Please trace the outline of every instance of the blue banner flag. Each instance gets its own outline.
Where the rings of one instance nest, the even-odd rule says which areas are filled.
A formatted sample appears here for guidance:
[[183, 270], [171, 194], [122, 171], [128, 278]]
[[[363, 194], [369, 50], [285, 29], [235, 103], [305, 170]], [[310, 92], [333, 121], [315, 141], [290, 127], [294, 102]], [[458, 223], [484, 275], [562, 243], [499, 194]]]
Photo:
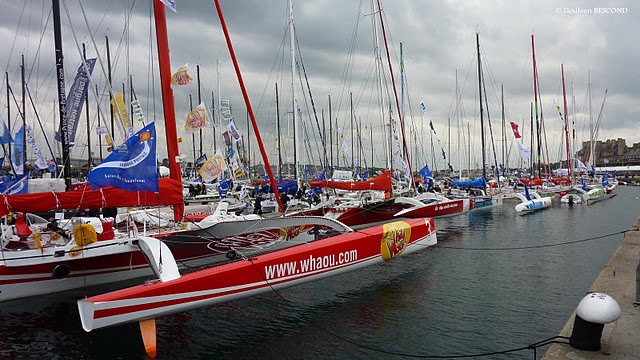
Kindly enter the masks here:
[[[96, 57], [91, 59], [87, 59], [86, 62], [89, 74], [85, 70], [84, 64], [81, 64], [78, 69], [72, 86], [66, 99], [67, 109], [67, 133], [68, 139], [67, 144], [72, 144], [75, 140], [75, 136], [87, 92], [90, 77], [96, 61]], [[57, 141], [61, 141], [61, 131], [55, 133], [55, 138]]]
[[427, 112], [427, 109], [425, 104], [422, 100], [420, 103], [420, 106], [423, 114]]
[[429, 124], [431, 129], [434, 133], [434, 134], [438, 135], [437, 134], [434, 128], [432, 121], [431, 120]]
[[220, 198], [226, 197], [227, 194], [230, 189], [231, 185], [231, 180], [229, 179], [225, 179], [220, 181], [217, 188], [219, 195]]
[[22, 175], [24, 172], [24, 156], [23, 152], [24, 146], [24, 127], [22, 127], [15, 133], [14, 149], [11, 159], [16, 176], [17, 175]]
[[14, 179], [10, 180], [0, 183], [0, 193], [5, 195], [24, 194], [28, 194], [28, 189], [29, 171], [23, 175]]
[[14, 141], [9, 130], [8, 129], [6, 125], [0, 115], [0, 123], [1, 121], [0, 130], [0, 145], [2, 145], [10, 143]]
[[158, 192], [158, 178], [156, 144], [156, 136], [155, 123], [153, 121], [131, 137], [110, 154], [104, 161], [97, 166], [88, 174], [88, 178], [91, 188], [95, 190], [102, 187], [111, 186], [122, 189], [126, 191], [149, 191]]
[[195, 163], [195, 166], [198, 167], [202, 166], [207, 160], [207, 156], [208, 155], [204, 154], [198, 158]]
[[433, 176], [428, 166], [429, 165], [425, 165], [419, 172], [424, 179], [432, 179], [433, 181]]

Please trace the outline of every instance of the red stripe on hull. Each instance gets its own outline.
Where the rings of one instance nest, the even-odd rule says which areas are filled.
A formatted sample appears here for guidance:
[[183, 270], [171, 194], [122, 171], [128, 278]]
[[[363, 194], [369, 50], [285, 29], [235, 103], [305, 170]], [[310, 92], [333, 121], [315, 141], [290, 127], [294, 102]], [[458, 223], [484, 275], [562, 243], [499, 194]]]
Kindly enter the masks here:
[[[349, 267], [357, 268], [359, 264], [376, 259], [381, 262], [399, 255], [411, 244], [424, 239], [435, 232], [435, 226], [432, 219], [411, 219], [411, 220], [371, 227], [365, 232], [353, 232], [285, 249], [256, 257], [250, 261], [239, 261], [185, 275], [178, 279], [164, 283], [155, 283], [142, 285], [89, 298], [85, 301], [97, 304], [117, 301], [121, 304], [110, 308], [96, 309], [93, 318], [97, 320], [114, 316], [124, 315], [140, 311], [159, 309], [174, 305], [186, 304], [201, 300], [212, 299], [292, 282]], [[355, 254], [356, 258], [334, 266], [325, 266], [335, 254]], [[273, 272], [276, 268], [285, 269], [287, 263], [291, 271]], [[313, 268], [302, 269], [302, 264], [306, 261], [308, 266], [314, 262]], [[141, 299], [145, 299], [142, 304], [133, 303]], [[168, 296], [180, 296], [170, 300]], [[195, 295], [198, 291], [208, 293]], [[127, 305], [127, 300], [132, 300], [131, 305]], [[196, 296], [189, 297], [190, 292]]]

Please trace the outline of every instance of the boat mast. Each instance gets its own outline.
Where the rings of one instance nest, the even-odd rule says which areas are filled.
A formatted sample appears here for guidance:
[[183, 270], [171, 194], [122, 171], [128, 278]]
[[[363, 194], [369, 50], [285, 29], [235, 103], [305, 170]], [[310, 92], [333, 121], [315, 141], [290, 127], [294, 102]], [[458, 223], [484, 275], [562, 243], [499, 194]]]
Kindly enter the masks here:
[[[197, 75], [197, 86], [198, 106], [202, 103], [201, 94], [201, 93], [200, 70], [199, 65], [196, 65]], [[202, 132], [202, 127], [199, 130], [199, 156], [201, 157], [203, 154]]]
[[231, 41], [229, 34], [219, 1], [220, 0], [214, 0], [215, 2], [216, 8], [225, 37], [233, 64], [235, 69], [239, 84], [249, 113], [256, 138], [270, 182], [272, 188], [277, 202], [279, 206], [280, 211], [284, 213], [284, 208], [281, 202], [273, 173], [267, 157], [259, 130], [244, 83]]
[[[382, 60], [379, 43], [379, 37], [376, 24], [376, 17], [372, 15], [372, 23], [374, 42], [374, 56], [376, 67], [378, 82], [378, 95], [380, 102], [380, 116], [384, 138], [388, 138], [386, 136], [385, 105], [383, 91], [382, 66]], [[391, 131], [388, 137], [389, 141], [384, 141], [386, 157], [386, 168], [392, 170], [392, 149], [391, 140], [392, 136]], [[371, 0], [371, 14], [376, 14], [374, 0]]]
[[481, 61], [479, 39], [479, 33], [476, 33], [477, 52], [478, 78], [479, 91], [480, 119], [481, 130], [482, 164], [482, 176], [486, 182], [485, 149], [485, 143], [483, 114], [482, 99], [482, 80]]
[[456, 77], [456, 91], [455, 89], [456, 97], [456, 111], [457, 127], [458, 131], [457, 136], [457, 154], [458, 154], [457, 158], [458, 162], [457, 167], [459, 170], [459, 181], [462, 181], [462, 174], [461, 157], [460, 146], [461, 142], [460, 129], [460, 116], [459, 105], [460, 107], [459, 101], [460, 93], [459, 95], [458, 72], [457, 68], [455, 73]]
[[[217, 116], [217, 121], [213, 125], [213, 144], [214, 148], [213, 151], [216, 152], [217, 150], [217, 146], [216, 125], [221, 126], [222, 122], [222, 116], [220, 108], [221, 103], [222, 99], [221, 94], [220, 77], [219, 59], [216, 60], [216, 89], [218, 96], [218, 101], [213, 103], [216, 110]], [[222, 134], [222, 131], [219, 132]]]
[[329, 145], [330, 151], [330, 169], [329, 178], [331, 178], [333, 173], [333, 136], [332, 115], [332, 107], [330, 94], [328, 95], [329, 125], [329, 141], [330, 147]]
[[[11, 90], [9, 80], [8, 72], [5, 72], [7, 90], [6, 95], [7, 93], [7, 128], [9, 132], [11, 128], [11, 115], [10, 94]], [[8, 149], [9, 149], [8, 153], [9, 157], [9, 163], [12, 164], [11, 157], [11, 144], [9, 144]], [[3, 150], [4, 148], [4, 143], [3, 145]], [[12, 169], [14, 167], [11, 165]], [[56, 174], [57, 172], [57, 167], [56, 169]]]
[[399, 104], [397, 90], [395, 83], [395, 79], [391, 62], [387, 39], [383, 20], [381, 4], [380, 0], [377, 0], [378, 8], [378, 13], [380, 20], [381, 28], [384, 41], [387, 60], [391, 77], [393, 91], [395, 98], [396, 105], [400, 120], [402, 139], [404, 154], [407, 162], [407, 166], [409, 169], [409, 174], [411, 182], [411, 186], [415, 192], [417, 192], [411, 165], [410, 157], [409, 156], [405, 133], [405, 127], [403, 119], [401, 116], [400, 106]]
[[21, 57], [21, 74], [22, 86], [21, 84], [22, 96], [21, 100], [22, 106], [22, 118], [23, 132], [22, 155], [22, 161], [23, 175], [27, 171], [26, 167], [27, 155], [27, 139], [26, 135], [27, 131], [26, 126], [26, 81], [25, 77], [24, 54]]
[[[505, 170], [508, 168], [506, 164], [506, 154], [505, 150], [506, 146], [505, 141], [506, 143], [505, 121], [504, 97], [504, 95], [503, 84], [501, 84], [501, 104], [502, 126], [502, 163], [503, 169], [502, 174], [504, 177], [505, 173]], [[499, 186], [501, 183], [499, 180], [498, 182]]]
[[[179, 152], [177, 142], [177, 134], [175, 116], [175, 110], [173, 98], [173, 93], [170, 81], [172, 74], [169, 54], [168, 39], [166, 20], [165, 5], [157, 1], [154, 1], [154, 12], [156, 27], [156, 33], [161, 85], [162, 89], [163, 108], [165, 123], [165, 133], [167, 144], [170, 178], [181, 183], [181, 174], [179, 160]], [[184, 211], [184, 204], [178, 204], [173, 206], [174, 214], [174, 221], [178, 222], [182, 219]]]
[[69, 135], [67, 122], [65, 76], [63, 62], [62, 37], [60, 19], [60, 11], [59, 0], [52, 0], [52, 6], [54, 29], [54, 33], [56, 60], [58, 100], [60, 119], [60, 134], [62, 149], [62, 156], [66, 191], [71, 191], [71, 170], [69, 156], [70, 147], [69, 140]]
[[278, 87], [276, 82], [275, 87], [276, 112], [277, 130], [277, 134], [278, 140], [277, 138], [278, 154], [278, 176], [281, 181], [282, 177], [282, 168], [281, 145], [281, 133], [279, 105]]
[[300, 172], [299, 145], [300, 141], [297, 120], [296, 94], [295, 87], [295, 68], [296, 64], [295, 51], [295, 35], [293, 19], [293, 0], [289, 0], [289, 23], [290, 39], [291, 61], [291, 71], [292, 79], [291, 77], [292, 97], [292, 120], [294, 132], [294, 163], [296, 180], [300, 185], [301, 177]]
[[[537, 149], [538, 171], [538, 177], [541, 177], [541, 138], [540, 140], [541, 133], [540, 118], [539, 120], [538, 99], [539, 92], [538, 85], [538, 79], [536, 59], [535, 52], [534, 35], [532, 33], [531, 38], [532, 51], [533, 65], [533, 75], [534, 95], [535, 113], [535, 117], [537, 136]], [[533, 132], [532, 135], [533, 138]]]
[[[91, 146], [91, 132], [89, 108], [89, 90], [85, 94], [85, 107], [86, 111], [87, 133], [87, 148], [88, 154], [87, 171], [87, 175], [91, 168], [92, 163]], [[82, 45], [83, 59], [86, 64], [86, 50], [84, 42]]]
[[592, 110], [591, 81], [591, 73], [589, 68], [588, 73], [588, 95], [589, 117], [590, 131], [589, 154], [589, 159], [588, 157], [590, 163], [595, 170], [595, 146], [594, 142], [595, 138], [594, 133], [593, 114]]
[[569, 179], [572, 179], [571, 152], [570, 149], [569, 138], [568, 115], [568, 111], [566, 91], [564, 72], [564, 67], [561, 63], [562, 83], [563, 96], [564, 114], [564, 127], [566, 144], [567, 160], [568, 175]]

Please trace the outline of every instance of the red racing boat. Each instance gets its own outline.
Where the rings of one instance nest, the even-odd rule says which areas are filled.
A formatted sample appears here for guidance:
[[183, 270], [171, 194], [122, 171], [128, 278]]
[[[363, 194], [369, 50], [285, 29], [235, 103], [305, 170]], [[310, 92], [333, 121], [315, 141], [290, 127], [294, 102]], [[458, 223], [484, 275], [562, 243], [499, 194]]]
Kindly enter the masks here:
[[[437, 243], [434, 220], [427, 218], [398, 221], [372, 227], [356, 232], [334, 220], [318, 217], [292, 217], [286, 218], [243, 221], [232, 223], [235, 235], [221, 238], [215, 246], [220, 249], [227, 248], [227, 252], [219, 258], [220, 263], [208, 268], [180, 276], [173, 258], [164, 253], [161, 263], [156, 255], [145, 252], [158, 276], [160, 281], [128, 288], [78, 301], [82, 326], [86, 331], [126, 323], [140, 321], [148, 354], [155, 354], [155, 318], [161, 316], [255, 295], [300, 284], [359, 269], [363, 267], [388, 261], [398, 256], [411, 253]], [[245, 228], [248, 232], [241, 232], [238, 228]], [[230, 227], [228, 223], [215, 224]]]

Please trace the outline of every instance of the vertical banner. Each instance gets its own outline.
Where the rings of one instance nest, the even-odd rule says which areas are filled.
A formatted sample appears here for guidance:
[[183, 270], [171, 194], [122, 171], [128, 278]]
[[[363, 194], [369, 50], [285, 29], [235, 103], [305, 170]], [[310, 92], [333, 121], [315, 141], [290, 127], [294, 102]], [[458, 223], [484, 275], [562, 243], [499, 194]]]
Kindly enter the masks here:
[[0, 118], [0, 145], [2, 145], [10, 143], [14, 141], [9, 130], [6, 125], [2, 119], [1, 115]]
[[20, 175], [24, 174], [24, 156], [23, 152], [24, 144], [24, 129], [22, 126], [16, 133], [14, 137], [14, 149], [11, 160], [16, 174]]
[[133, 99], [131, 103], [132, 111], [132, 116], [133, 120], [143, 122], [145, 121], [142, 109], [136, 95], [135, 90], [132, 89], [133, 97]]
[[241, 140], [241, 136], [233, 120], [231, 120], [227, 125], [227, 130], [229, 134], [233, 137], [234, 141], [237, 142]]
[[[89, 78], [91, 75], [96, 61], [96, 57], [91, 59], [87, 59], [86, 62], [88, 68], [89, 74], [86, 73], [84, 65], [82, 63], [79, 67], [73, 83], [66, 100], [67, 108], [67, 115], [66, 122], [68, 138], [67, 144], [73, 144], [75, 141], [75, 136], [80, 118], [86, 95], [89, 82]], [[55, 140], [60, 141], [61, 131], [55, 133]]]
[[26, 139], [27, 143], [32, 147], [33, 152], [36, 156], [35, 165], [38, 170], [48, 169], [49, 165], [48, 165], [46, 160], [36, 143], [32, 132], [29, 126], [26, 126]]
[[123, 95], [120, 91], [114, 95], [112, 102], [111, 100], [111, 105], [114, 106], [118, 115], [118, 119], [117, 123], [123, 137], [126, 140], [134, 134], [133, 127], [129, 117]]

